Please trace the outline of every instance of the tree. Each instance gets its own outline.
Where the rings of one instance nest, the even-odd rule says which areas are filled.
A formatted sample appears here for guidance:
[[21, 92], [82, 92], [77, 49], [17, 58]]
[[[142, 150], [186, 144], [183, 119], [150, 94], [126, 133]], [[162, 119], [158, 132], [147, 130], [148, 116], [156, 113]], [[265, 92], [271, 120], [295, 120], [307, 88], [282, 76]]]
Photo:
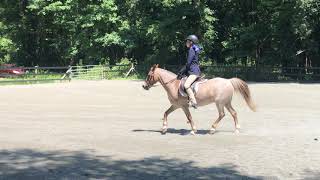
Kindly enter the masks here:
[[[271, 0], [267, 1], [259, 0], [218, 0], [214, 1], [204, 0], [191, 1], [187, 0], [148, 0], [144, 1], [130, 0], [26, 0], [16, 1], [2, 0], [0, 4], [0, 57], [2, 62], [11, 62], [26, 66], [43, 65], [43, 66], [76, 64], [80, 62], [84, 64], [96, 64], [100, 63], [115, 64], [125, 57], [140, 64], [160, 63], [165, 65], [170, 64], [184, 64], [186, 58], [185, 37], [190, 34], [197, 34], [204, 49], [201, 55], [201, 61], [209, 61], [220, 64], [231, 64], [253, 66], [263, 66], [267, 65], [276, 66], [319, 66], [320, 30], [319, 24], [320, 6], [319, 0], [296, 0], [286, 1]], [[300, 51], [304, 52], [302, 57], [295, 55]]]

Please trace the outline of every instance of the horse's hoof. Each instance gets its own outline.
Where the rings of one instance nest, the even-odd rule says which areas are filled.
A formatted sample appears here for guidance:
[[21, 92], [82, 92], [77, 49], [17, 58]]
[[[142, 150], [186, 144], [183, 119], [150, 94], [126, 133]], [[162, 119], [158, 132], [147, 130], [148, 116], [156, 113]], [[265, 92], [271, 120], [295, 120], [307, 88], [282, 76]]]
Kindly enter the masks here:
[[164, 126], [161, 130], [161, 134], [166, 134], [167, 130], [166, 126], [165, 128]]
[[209, 134], [214, 134], [216, 131], [216, 129], [212, 128], [211, 128], [209, 132]]
[[194, 131], [192, 131], [191, 130], [190, 135], [194, 135], [192, 136], [196, 135]]
[[167, 133], [167, 129], [163, 129], [161, 132], [161, 134], [165, 135]]
[[239, 134], [240, 132], [239, 128], [238, 130], [237, 128], [234, 132], [235, 134]]

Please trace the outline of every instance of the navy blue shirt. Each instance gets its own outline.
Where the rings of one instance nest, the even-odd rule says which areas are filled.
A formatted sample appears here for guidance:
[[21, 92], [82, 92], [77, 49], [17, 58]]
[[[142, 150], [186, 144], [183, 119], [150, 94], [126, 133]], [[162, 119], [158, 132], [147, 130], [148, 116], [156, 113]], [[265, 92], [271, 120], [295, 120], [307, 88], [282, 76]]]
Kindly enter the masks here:
[[200, 48], [196, 45], [193, 44], [191, 48], [189, 48], [187, 62], [187, 70], [189, 75], [195, 75], [200, 76], [201, 73], [199, 65], [199, 58]]

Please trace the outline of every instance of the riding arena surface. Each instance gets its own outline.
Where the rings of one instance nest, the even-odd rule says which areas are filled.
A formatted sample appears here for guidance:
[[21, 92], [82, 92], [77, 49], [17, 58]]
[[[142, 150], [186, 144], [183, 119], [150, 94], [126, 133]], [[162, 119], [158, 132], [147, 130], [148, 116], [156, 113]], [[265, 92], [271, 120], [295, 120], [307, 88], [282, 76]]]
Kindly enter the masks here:
[[177, 110], [168, 116], [168, 130], [165, 135], [161, 135], [162, 120], [163, 114], [170, 106], [164, 89], [160, 86], [152, 88], [148, 91], [143, 90], [141, 81], [73, 81], [69, 83], [0, 86], [0, 179], [105, 179], [247, 179], [320, 179], [320, 113], [319, 109], [320, 93], [320, 84], [272, 83], [248, 83], [258, 111], [252, 113], [240, 95], [235, 94], [232, 103], [237, 112], [241, 128], [240, 133], [235, 133], [232, 117], [226, 110], [226, 116], [220, 123], [214, 135], [208, 133], [213, 122], [218, 116], [215, 104], [190, 110], [198, 130], [197, 135], [189, 135], [190, 127], [182, 110]]

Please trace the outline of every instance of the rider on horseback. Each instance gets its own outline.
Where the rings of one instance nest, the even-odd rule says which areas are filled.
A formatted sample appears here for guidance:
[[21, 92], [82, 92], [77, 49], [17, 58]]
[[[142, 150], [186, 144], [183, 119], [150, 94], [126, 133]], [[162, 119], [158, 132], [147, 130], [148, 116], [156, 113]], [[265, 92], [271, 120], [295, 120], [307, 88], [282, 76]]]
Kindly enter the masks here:
[[187, 75], [188, 77], [184, 85], [185, 88], [190, 100], [190, 102], [189, 102], [192, 107], [197, 108], [197, 104], [194, 93], [193, 92], [191, 86], [194, 81], [199, 77], [201, 73], [199, 65], [199, 59], [200, 47], [197, 45], [199, 41], [196, 35], [189, 35], [186, 39], [186, 45], [189, 50], [188, 51], [188, 55], [187, 62], [186, 66], [183, 67], [178, 74], [178, 79], [181, 79], [183, 75]]

